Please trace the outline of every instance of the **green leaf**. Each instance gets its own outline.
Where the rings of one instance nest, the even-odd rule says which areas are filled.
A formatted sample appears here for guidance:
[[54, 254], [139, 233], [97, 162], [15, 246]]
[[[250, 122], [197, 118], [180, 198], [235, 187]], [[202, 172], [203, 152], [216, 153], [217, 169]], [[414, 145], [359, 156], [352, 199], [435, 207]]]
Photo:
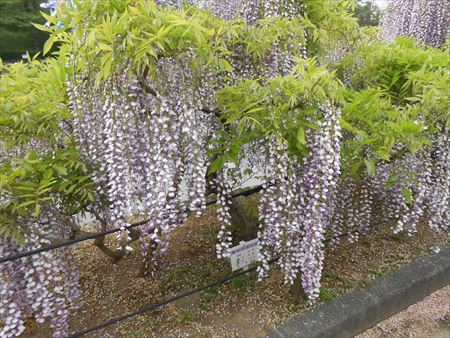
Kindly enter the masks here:
[[356, 161], [351, 167], [351, 173], [354, 177], [358, 175], [359, 174], [359, 170], [362, 164], [362, 161]]
[[373, 152], [373, 153], [380, 157], [382, 159], [386, 161], [388, 161], [390, 160], [390, 156], [389, 152], [386, 152], [388, 151], [381, 149], [379, 149]]
[[111, 5], [119, 12], [121, 13], [125, 10], [126, 6], [126, 1], [124, 0], [110, 0]]
[[305, 131], [303, 127], [299, 127], [299, 128], [297, 132], [297, 139], [300, 143], [301, 144], [306, 144], [306, 140]]
[[210, 174], [214, 173], [223, 168], [224, 165], [226, 161], [226, 159], [225, 155], [223, 155], [212, 162], [211, 166], [210, 166], [208, 171]]
[[113, 51], [112, 47], [104, 43], [99, 43], [99, 45], [98, 49], [100, 50], [109, 51]]
[[413, 205], [413, 201], [411, 191], [408, 189], [404, 187], [402, 187], [402, 190], [401, 188], [402, 193], [408, 204]]
[[370, 175], [375, 175], [376, 171], [376, 163], [374, 159], [364, 159], [364, 162], [366, 166], [367, 170]]
[[318, 130], [316, 131], [320, 130], [320, 127], [316, 124], [303, 119], [301, 119], [300, 122], [302, 126], [312, 128], [310, 129]]
[[43, 55], [45, 55], [49, 52], [53, 45], [56, 39], [56, 37], [57, 36], [53, 35], [45, 42], [43, 50]]
[[52, 30], [50, 28], [40, 24], [34, 23], [31, 24], [39, 30], [47, 32], [52, 32]]
[[219, 59], [219, 67], [224, 71], [232, 73], [233, 71], [233, 69], [231, 65], [227, 60], [223, 59]]
[[387, 183], [384, 186], [384, 187], [389, 188], [393, 186], [398, 183], [398, 175], [391, 175], [388, 179]]
[[67, 174], [67, 170], [64, 168], [56, 164], [52, 164], [54, 165], [52, 167], [61, 175], [66, 176]]
[[37, 202], [34, 200], [30, 201], [27, 201], [20, 204], [15, 208], [18, 209], [19, 209], [33, 204]]
[[38, 217], [40, 213], [41, 209], [41, 208], [40, 204], [36, 204], [34, 214], [35, 217]]
[[359, 131], [359, 130], [343, 119], [340, 120], [340, 121], [342, 128], [346, 129], [346, 130], [356, 133], [360, 132]]

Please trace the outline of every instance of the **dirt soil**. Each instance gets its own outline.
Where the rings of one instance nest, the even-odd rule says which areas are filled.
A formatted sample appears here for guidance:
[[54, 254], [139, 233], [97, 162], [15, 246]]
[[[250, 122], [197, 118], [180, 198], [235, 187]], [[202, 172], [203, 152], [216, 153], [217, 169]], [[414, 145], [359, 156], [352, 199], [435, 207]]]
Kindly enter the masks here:
[[[91, 241], [84, 242], [74, 248], [77, 263], [81, 272], [81, 285], [84, 295], [84, 303], [78, 311], [71, 314], [70, 332], [75, 332], [138, 309], [143, 306], [160, 301], [185, 291], [217, 280], [231, 273], [229, 260], [218, 260], [215, 255], [215, 239], [220, 227], [212, 206], [199, 218], [191, 217], [185, 226], [179, 228], [173, 234], [168, 252], [161, 260], [155, 276], [146, 278], [136, 277], [141, 257], [139, 243], [133, 243], [134, 250], [130, 255], [115, 264], [95, 247]], [[181, 300], [161, 308], [97, 331], [88, 337], [156, 337], [160, 338], [179, 337], [261, 337], [271, 328], [308, 308], [307, 300], [295, 301], [289, 292], [289, 287], [285, 285], [279, 269], [274, 264], [267, 280], [258, 283], [256, 273], [252, 272], [220, 287], [216, 287]], [[412, 238], [405, 234], [393, 235], [391, 226], [386, 225], [375, 229], [355, 243], [343, 240], [336, 250], [327, 249], [323, 274], [320, 302], [329, 301], [354, 288], [366, 286], [371, 280], [398, 268], [419, 256], [430, 252], [432, 247], [444, 247], [450, 244], [449, 236], [445, 234], [434, 234], [423, 226], [419, 227], [419, 233]], [[51, 337], [48, 323], [38, 327], [31, 319], [23, 337]], [[115, 237], [111, 235], [107, 242], [114, 246]]]
[[450, 338], [450, 285], [449, 285], [424, 298], [423, 300], [412, 305], [405, 310], [400, 312], [370, 329], [359, 335], [355, 338], [408, 338], [412, 337], [423, 338], [427, 337], [438, 338]]

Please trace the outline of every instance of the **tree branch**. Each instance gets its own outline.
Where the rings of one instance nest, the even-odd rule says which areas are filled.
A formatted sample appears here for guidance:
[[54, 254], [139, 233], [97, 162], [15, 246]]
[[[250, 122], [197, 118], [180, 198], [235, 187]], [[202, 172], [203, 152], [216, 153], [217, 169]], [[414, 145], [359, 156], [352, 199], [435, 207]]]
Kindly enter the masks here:
[[[146, 79], [148, 75], [149, 69], [147, 65], [144, 69], [142, 76], [138, 76], [138, 82], [146, 93], [150, 94], [158, 99], [160, 96], [157, 91], [157, 90], [150, 86], [146, 81]], [[214, 114], [219, 120], [220, 118], [220, 111], [216, 109], [217, 110], [212, 110], [208, 107], [201, 107], [200, 110], [201, 111], [208, 114]]]
[[105, 242], [105, 236], [102, 236], [95, 239], [94, 244], [96, 246], [105, 254], [110, 257], [113, 258], [113, 262], [116, 262], [125, 256], [126, 251], [121, 249], [118, 249], [114, 251], [105, 245], [104, 240]]
[[81, 231], [81, 227], [77, 224], [71, 220], [70, 216], [64, 214], [59, 211], [55, 206], [51, 205], [51, 203], [44, 203], [45, 207], [49, 209], [53, 214], [58, 221], [62, 223], [68, 225], [71, 230], [72, 234], [71, 237], [75, 237], [79, 235]]
[[103, 231], [104, 230], [106, 230], [108, 224], [106, 220], [93, 208], [91, 208], [87, 210], [93, 214], [96, 219], [101, 223]]
[[146, 92], [156, 97], [160, 97], [159, 96], [156, 90], [150, 86], [148, 84], [146, 81], [147, 75], [148, 77], [149, 68], [147, 65], [144, 69], [142, 76], [138, 76], [138, 81], [141, 86], [144, 90]]
[[[105, 245], [105, 237], [107, 236], [102, 236], [95, 239], [94, 245], [98, 247], [103, 253], [112, 258], [114, 263], [124, 257], [126, 253], [125, 247], [130, 243], [139, 239], [141, 234], [139, 230], [135, 229], [128, 229], [129, 234], [131, 239], [125, 243], [122, 243], [121, 248], [116, 250], [111, 249]], [[103, 230], [106, 230], [108, 223], [94, 208], [90, 208], [89, 210], [94, 216], [102, 225]]]

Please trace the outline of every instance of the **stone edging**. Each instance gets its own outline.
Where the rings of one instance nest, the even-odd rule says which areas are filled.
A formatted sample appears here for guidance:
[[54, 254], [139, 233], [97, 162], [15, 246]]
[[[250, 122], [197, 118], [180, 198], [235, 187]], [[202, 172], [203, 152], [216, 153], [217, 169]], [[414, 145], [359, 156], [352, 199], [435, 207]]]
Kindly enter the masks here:
[[447, 247], [437, 254], [423, 256], [409, 264], [388, 275], [376, 279], [366, 288], [354, 290], [337, 298], [333, 301], [322, 304], [290, 319], [268, 332], [267, 338], [328, 338], [353, 337], [358, 334], [397, 313], [427, 296], [438, 289], [450, 284], [450, 247]]

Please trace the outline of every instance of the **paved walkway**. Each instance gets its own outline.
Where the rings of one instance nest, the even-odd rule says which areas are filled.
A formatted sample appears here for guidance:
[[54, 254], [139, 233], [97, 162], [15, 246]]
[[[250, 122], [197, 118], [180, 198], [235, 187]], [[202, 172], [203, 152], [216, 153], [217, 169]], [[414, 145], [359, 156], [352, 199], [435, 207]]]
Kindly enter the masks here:
[[403, 311], [391, 317], [359, 335], [355, 338], [377, 338], [381, 337], [398, 338], [423, 338], [427, 337], [438, 338], [450, 338], [450, 285], [428, 296], [421, 301], [412, 305]]

